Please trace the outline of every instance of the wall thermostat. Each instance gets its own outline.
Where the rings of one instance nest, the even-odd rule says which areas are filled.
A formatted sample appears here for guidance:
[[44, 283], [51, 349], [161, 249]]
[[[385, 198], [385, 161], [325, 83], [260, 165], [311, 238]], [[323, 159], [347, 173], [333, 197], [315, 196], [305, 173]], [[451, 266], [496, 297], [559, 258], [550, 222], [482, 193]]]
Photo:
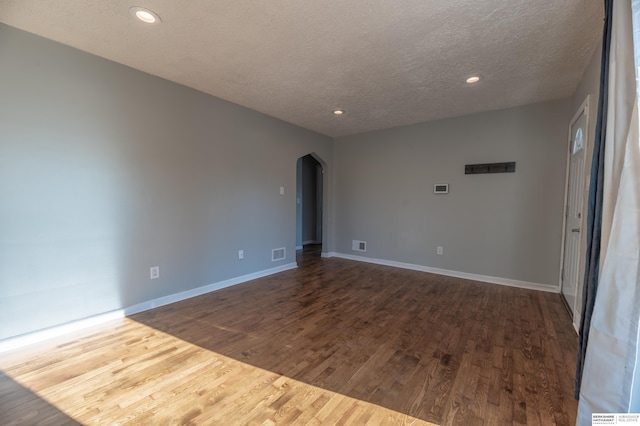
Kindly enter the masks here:
[[437, 194], [445, 194], [449, 193], [449, 184], [435, 184], [434, 187], [434, 193]]

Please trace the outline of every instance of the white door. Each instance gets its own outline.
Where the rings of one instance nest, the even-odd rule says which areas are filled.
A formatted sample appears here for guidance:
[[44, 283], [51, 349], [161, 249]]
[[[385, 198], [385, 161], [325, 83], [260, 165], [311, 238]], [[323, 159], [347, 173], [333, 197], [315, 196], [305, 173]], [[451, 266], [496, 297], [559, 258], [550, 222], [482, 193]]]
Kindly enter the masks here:
[[564, 241], [564, 254], [561, 287], [562, 294], [574, 319], [581, 315], [576, 311], [581, 308], [577, 302], [577, 292], [579, 285], [580, 269], [581, 236], [583, 228], [583, 220], [582, 215], [584, 184], [586, 147], [587, 135], [587, 108], [583, 107], [580, 114], [572, 122], [570, 127], [569, 154], [569, 166], [567, 195], [566, 218]]

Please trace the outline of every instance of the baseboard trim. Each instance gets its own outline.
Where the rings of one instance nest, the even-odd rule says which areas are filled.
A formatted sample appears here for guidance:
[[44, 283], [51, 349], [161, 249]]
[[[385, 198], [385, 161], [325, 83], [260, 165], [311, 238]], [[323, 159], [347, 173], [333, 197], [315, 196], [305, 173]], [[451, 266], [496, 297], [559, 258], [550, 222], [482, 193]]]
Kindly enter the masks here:
[[211, 284], [166, 296], [147, 301], [124, 308], [125, 316], [131, 315], [158, 307], [177, 302], [201, 295], [224, 288], [228, 287], [288, 270], [297, 268], [297, 263], [290, 263], [288, 264], [249, 274]]
[[288, 270], [297, 268], [296, 262], [287, 264], [203, 286], [143, 302], [120, 309], [103, 313], [44, 329], [0, 340], [0, 353], [16, 349], [95, 326], [131, 315], [215, 291], [221, 289]]
[[576, 335], [579, 335], [581, 320], [581, 315], [577, 314], [573, 320], [573, 326], [576, 332]]
[[111, 321], [123, 318], [125, 316], [124, 309], [119, 309], [66, 323], [48, 328], [0, 340], [0, 354], [5, 352], [24, 347], [68, 334], [105, 323]]
[[453, 277], [471, 280], [520, 288], [556, 293], [560, 292], [559, 287], [550, 285], [510, 279], [469, 273], [436, 268], [420, 265], [367, 257], [335, 252], [329, 252], [325, 257], [334, 257], [363, 262], [395, 267]]

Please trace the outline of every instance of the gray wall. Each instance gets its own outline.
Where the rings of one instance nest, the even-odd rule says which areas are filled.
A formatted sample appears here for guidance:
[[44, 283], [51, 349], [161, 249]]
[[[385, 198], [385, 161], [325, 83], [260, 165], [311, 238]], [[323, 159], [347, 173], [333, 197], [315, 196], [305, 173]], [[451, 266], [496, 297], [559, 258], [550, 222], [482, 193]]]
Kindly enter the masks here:
[[[187, 88], [0, 24], [0, 339], [139, 303], [147, 300], [294, 262], [296, 233], [296, 159], [313, 151], [332, 168], [332, 139]], [[286, 261], [271, 263], [271, 248], [287, 247]], [[160, 280], [149, 280], [149, 266], [160, 265]], [[245, 249], [245, 260], [238, 260], [237, 250]], [[285, 186], [285, 195], [278, 194], [281, 186]]]
[[[463, 272], [558, 286], [566, 157], [565, 147], [570, 116], [569, 101], [557, 101], [344, 137], [336, 139], [334, 171], [335, 197], [334, 248], [335, 252]], [[517, 161], [517, 173], [503, 174], [464, 175], [464, 164], [499, 162]], [[434, 195], [432, 186], [437, 183], [450, 183], [449, 195]], [[367, 253], [352, 252], [352, 239], [367, 241]], [[436, 246], [444, 246], [444, 255], [436, 255]]]

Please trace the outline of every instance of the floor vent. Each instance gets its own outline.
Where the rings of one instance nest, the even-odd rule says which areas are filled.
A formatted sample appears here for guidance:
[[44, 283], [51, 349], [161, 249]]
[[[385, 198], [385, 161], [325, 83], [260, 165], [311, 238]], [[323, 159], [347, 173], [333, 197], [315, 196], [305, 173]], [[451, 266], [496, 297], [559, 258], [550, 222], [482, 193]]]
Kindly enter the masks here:
[[352, 240], [352, 250], [355, 251], [366, 252], [366, 242], [364, 241]]
[[283, 248], [277, 248], [272, 250], [272, 261], [275, 261], [284, 260], [286, 256], [286, 248], [282, 247]]

